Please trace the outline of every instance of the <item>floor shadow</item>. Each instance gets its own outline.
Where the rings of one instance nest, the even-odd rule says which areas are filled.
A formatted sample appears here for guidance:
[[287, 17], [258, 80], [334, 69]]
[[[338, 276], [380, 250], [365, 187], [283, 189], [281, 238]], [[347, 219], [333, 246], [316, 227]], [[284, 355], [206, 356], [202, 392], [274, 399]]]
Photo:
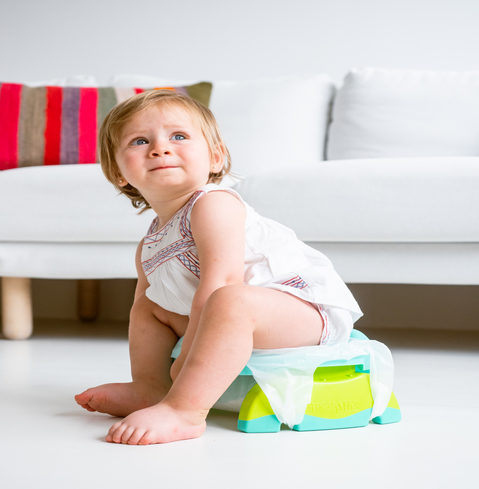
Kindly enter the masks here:
[[207, 420], [207, 425], [212, 426], [219, 427], [231, 431], [237, 431], [237, 425], [238, 413], [231, 412], [214, 409], [212, 409], [209, 414]]

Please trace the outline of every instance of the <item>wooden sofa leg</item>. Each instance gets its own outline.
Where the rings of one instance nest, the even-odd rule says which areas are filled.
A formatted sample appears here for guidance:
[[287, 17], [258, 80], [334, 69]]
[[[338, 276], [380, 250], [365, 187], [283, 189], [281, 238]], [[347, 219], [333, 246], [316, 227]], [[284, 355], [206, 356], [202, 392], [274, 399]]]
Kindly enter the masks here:
[[25, 339], [31, 336], [33, 329], [32, 300], [31, 295], [31, 279], [20, 277], [2, 277], [2, 309], [3, 327], [2, 329], [4, 337], [8, 339]]
[[77, 307], [78, 317], [83, 321], [93, 321], [97, 318], [99, 310], [100, 280], [92, 279], [77, 280]]

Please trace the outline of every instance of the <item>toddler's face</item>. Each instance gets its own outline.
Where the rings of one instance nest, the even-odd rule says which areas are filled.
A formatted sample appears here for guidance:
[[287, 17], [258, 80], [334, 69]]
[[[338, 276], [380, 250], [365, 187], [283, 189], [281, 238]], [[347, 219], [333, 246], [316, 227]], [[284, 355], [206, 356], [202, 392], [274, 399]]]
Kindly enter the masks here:
[[128, 183], [137, 188], [149, 202], [149, 195], [157, 194], [160, 190], [174, 187], [183, 192], [193, 191], [200, 186], [207, 183], [210, 171], [216, 172], [222, 169], [222, 155], [211, 154], [206, 140], [197, 121], [188, 111], [178, 106], [154, 105], [134, 115], [121, 131], [120, 140], [116, 153], [116, 160], [124, 181], [120, 185], [124, 186]]

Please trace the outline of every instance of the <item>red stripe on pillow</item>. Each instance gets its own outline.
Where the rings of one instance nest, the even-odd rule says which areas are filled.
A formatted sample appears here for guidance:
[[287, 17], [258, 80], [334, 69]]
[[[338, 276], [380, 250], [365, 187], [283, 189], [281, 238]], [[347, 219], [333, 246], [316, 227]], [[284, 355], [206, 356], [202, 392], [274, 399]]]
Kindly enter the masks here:
[[51, 86], [47, 88], [46, 99], [46, 117], [45, 136], [44, 163], [47, 165], [56, 165], [60, 164], [60, 155], [61, 125], [62, 122], [61, 117], [62, 111], [63, 89], [60, 87], [55, 87]]
[[79, 128], [79, 163], [95, 163], [97, 160], [97, 116], [98, 94], [98, 88], [80, 88]]
[[0, 169], [4, 170], [18, 167], [18, 133], [20, 109], [22, 84], [3, 83], [0, 89]]

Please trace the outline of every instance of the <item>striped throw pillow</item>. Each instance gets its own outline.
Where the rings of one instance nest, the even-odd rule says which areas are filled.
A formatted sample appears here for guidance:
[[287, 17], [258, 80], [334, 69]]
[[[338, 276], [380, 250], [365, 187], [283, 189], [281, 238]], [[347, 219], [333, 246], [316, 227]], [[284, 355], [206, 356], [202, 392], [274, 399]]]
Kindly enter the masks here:
[[[103, 120], [112, 107], [135, 94], [147, 90], [140, 88], [99, 87], [59, 87], [55, 86], [35, 87], [12, 83], [0, 83], [0, 170], [11, 169], [24, 166], [92, 163], [98, 162], [97, 149], [98, 132]], [[155, 87], [155, 89], [166, 88], [186, 94], [208, 106], [213, 85], [207, 81], [192, 85], [180, 87]]]

